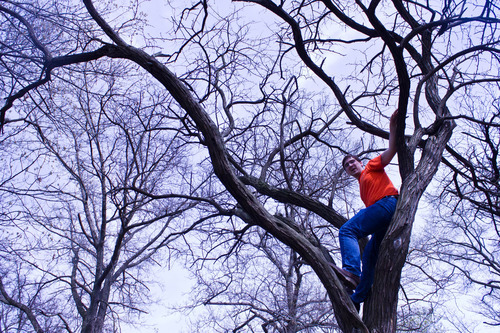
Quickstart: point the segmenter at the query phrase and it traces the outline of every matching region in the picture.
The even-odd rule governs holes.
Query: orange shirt
[[[394,186],[384,170],[384,166],[382,166],[380,154],[379,156],[369,161],[361,173],[359,178],[360,190],[360,194],[361,198],[367,207],[386,196],[394,195],[398,195],[398,191]]]

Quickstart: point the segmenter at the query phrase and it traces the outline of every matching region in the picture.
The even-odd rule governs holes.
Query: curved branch
[[[3,284],[2,278],[0,276],[0,302],[10,305],[16,308],[25,313],[32,325],[35,332],[40,333],[44,332],[41,327],[37,320],[35,315],[32,309],[25,305],[15,300],[9,296]]]
[[[35,47],[42,51],[46,59],[50,59],[51,55],[49,51],[40,41],[37,37],[35,33],[35,31],[32,25],[23,17],[17,13],[5,7],[0,5],[0,11],[8,14],[12,16],[21,22],[26,28],[28,32],[28,34]]]
[[[340,323],[347,329],[356,328],[366,330],[365,326],[358,315],[344,288],[326,259],[320,249],[313,244],[302,234],[270,214],[253,194],[246,187],[236,175],[227,153],[223,138],[216,125],[180,79],[158,60],[141,50],[130,46],[125,47],[116,47],[119,52],[111,53],[109,57],[129,59],[143,68],[155,78],[169,91],[172,96],[193,120],[202,134],[211,159],[215,174],[228,191],[250,217],[255,222],[285,244],[289,246],[302,256],[311,266],[327,290]]]
[[[375,135],[383,137],[386,133],[381,129],[361,120],[354,112],[351,105],[348,102],[339,86],[334,81],[334,80],[325,73],[322,68],[315,64],[308,54],[306,49],[304,40],[302,36],[301,29],[299,25],[283,8],[268,0],[236,0],[238,1],[255,3],[260,5],[269,10],[279,17],[291,27],[297,53],[307,67],[311,69],[333,92],[338,102],[352,123],[362,130]]]
[[[29,92],[41,86],[50,81],[51,77],[51,71],[56,68],[88,61],[96,60],[105,56],[111,56],[111,54],[115,49],[112,45],[106,44],[94,51],[71,55],[56,57],[46,61],[44,69],[41,74],[42,78],[35,82],[34,82],[20,90],[16,93],[7,97],[4,105],[0,110],[0,131],[2,130],[6,120],[6,113],[13,105],[15,101],[21,98]]]
[[[117,32],[113,30],[105,20],[99,14],[95,8],[93,4],[92,0],[83,0],[84,5],[86,6],[87,10],[91,16],[95,21],[101,28],[110,39],[115,43],[120,46],[125,46],[127,45],[125,41],[119,36]]]

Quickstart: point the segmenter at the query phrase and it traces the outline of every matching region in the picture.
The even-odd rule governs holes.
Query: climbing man
[[[354,291],[350,297],[359,312],[360,305],[366,298],[373,284],[375,267],[379,248],[396,208],[398,192],[385,172],[384,167],[390,163],[396,153],[396,122],[398,111],[396,110],[390,118],[390,126],[389,147],[381,154],[368,162],[364,168],[359,158],[354,155],[346,155],[341,163],[344,169],[349,175],[358,179],[360,190],[360,196],[366,207],[360,211],[340,228],[339,235],[343,269],[333,265],[334,270],[346,287]],[[363,252],[362,265],[362,271],[360,266],[361,262],[358,240],[372,235]]]

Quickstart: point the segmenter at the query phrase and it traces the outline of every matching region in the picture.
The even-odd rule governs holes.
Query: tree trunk
[[[376,270],[375,279],[371,295],[365,304],[364,311],[364,321],[372,333],[391,333],[396,331],[397,323],[397,305],[401,274],[407,256],[413,223],[420,198],[431,181],[439,166],[443,152],[454,128],[454,123],[446,120],[442,125],[437,134],[427,140],[418,166],[405,180],[401,189],[401,193],[393,220],[381,245]]]

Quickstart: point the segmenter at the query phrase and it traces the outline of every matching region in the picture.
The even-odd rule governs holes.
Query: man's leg
[[[367,236],[369,234],[364,234],[363,229],[363,222],[366,217],[366,208],[357,213],[354,217],[347,221],[339,230],[339,238],[342,260],[342,268],[359,277],[361,274],[361,267],[360,250],[358,242],[359,239]]]
[[[363,253],[363,266],[360,283],[353,294],[350,296],[354,303],[360,303],[365,300],[372,286],[374,279],[375,268],[378,256],[379,248],[394,213],[397,201],[397,198],[384,198],[368,208],[374,207],[369,211],[371,218],[369,222],[372,226],[367,228],[369,229],[376,225],[375,229],[372,233],[372,237],[366,246]]]
[[[382,241],[378,239],[384,237],[378,237],[374,235],[369,241],[365,247],[363,254],[362,263],[363,270],[362,270],[360,282],[355,291],[351,296],[354,303],[362,303],[366,298],[370,290],[374,280],[374,272],[377,259],[378,255],[378,250],[381,242]]]
[[[391,219],[395,208],[396,198],[384,198],[372,205],[359,211],[356,215],[345,223],[339,230],[339,241],[341,249],[342,263],[344,269],[358,276],[361,276],[361,261],[358,240],[381,231],[385,232],[385,230]],[[393,200],[393,202],[388,201]]]

